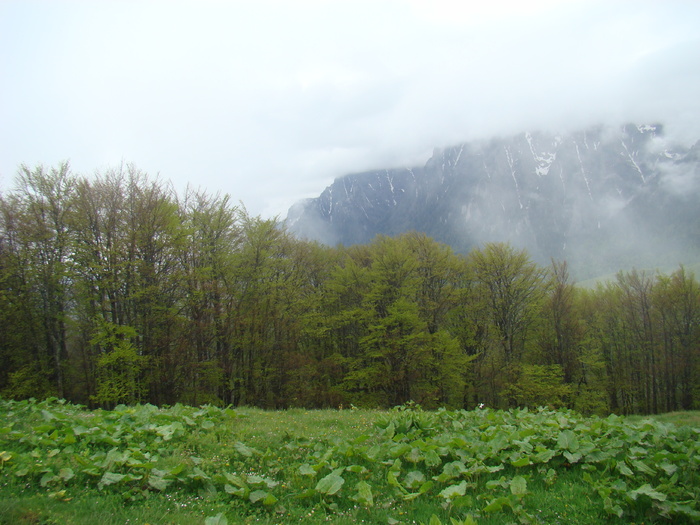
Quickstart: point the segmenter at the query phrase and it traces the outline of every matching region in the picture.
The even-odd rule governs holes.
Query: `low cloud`
[[[183,188],[189,183],[242,200],[253,214],[283,215],[296,200],[317,195],[337,176],[370,168],[415,165],[426,161],[433,148],[493,135],[508,135],[527,129],[575,129],[598,122],[662,121],[669,136],[686,141],[699,139],[700,45],[696,25],[700,17],[700,3],[682,2],[538,2],[525,10],[521,3],[501,2],[497,9],[482,9],[472,2],[303,2],[207,3],[191,2],[107,3],[61,3],[8,1],[0,4],[0,71],[6,82],[0,108],[0,185],[8,185],[20,163],[54,163],[69,157],[75,170],[88,173],[126,160]]]

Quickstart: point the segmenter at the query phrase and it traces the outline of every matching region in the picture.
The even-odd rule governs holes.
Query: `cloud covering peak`
[[[597,122],[664,121],[667,134],[686,141],[699,138],[700,40],[697,35],[700,3],[679,0],[666,2],[541,1],[533,2],[324,1],[196,2],[62,2],[9,0],[0,4],[0,73],[4,79],[0,104],[0,187],[9,185],[19,164],[54,163],[68,158],[76,171],[89,172],[127,161],[184,187],[187,183],[240,198],[253,214],[282,215],[297,199],[316,195],[338,175],[370,168],[421,164],[436,146],[529,129],[572,129]]]

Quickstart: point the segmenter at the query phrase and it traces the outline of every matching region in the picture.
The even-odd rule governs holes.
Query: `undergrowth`
[[[182,406],[159,408],[151,405],[119,406],[110,411],[90,410],[55,399],[40,401],[0,401],[0,468],[3,482],[0,491],[0,523],[243,523],[432,523],[637,523],[693,523],[700,519],[700,429],[647,418],[585,417],[567,410],[522,410],[424,411],[414,404],[386,412],[362,410],[265,412],[261,410]]]

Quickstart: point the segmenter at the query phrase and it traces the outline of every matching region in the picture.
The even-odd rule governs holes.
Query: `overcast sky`
[[[0,0],[0,189],[11,188],[19,164],[50,166],[69,159],[74,172],[88,175],[126,162],[172,183],[181,192],[188,183],[212,193],[228,193],[255,215],[285,217],[287,209],[300,198],[316,196],[339,175],[368,169],[423,164],[436,146],[532,129],[567,129],[602,121],[615,124],[630,121],[665,122],[668,133],[689,144],[700,138],[700,0],[570,1],[539,0],[291,1],[62,1]]]

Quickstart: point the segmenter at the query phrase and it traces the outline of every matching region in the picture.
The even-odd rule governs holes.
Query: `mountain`
[[[534,260],[547,265],[551,258],[568,261],[576,277],[585,278],[626,268],[669,267],[700,260],[700,141],[690,148],[666,141],[661,124],[649,125],[600,126],[567,134],[528,132],[505,138],[469,142],[436,151],[424,166],[377,170],[340,177],[318,197],[299,202],[289,210],[286,225],[295,235],[329,244],[347,245],[370,242],[377,234],[394,235],[411,230],[421,231],[463,253],[486,242],[508,242],[519,248],[526,248]]]

